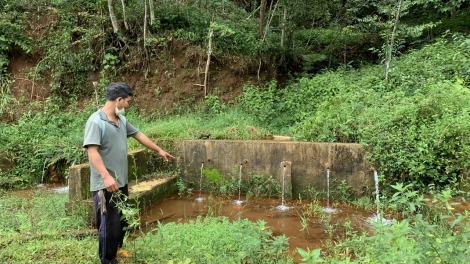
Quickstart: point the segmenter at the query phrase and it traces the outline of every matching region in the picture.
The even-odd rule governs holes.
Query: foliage
[[[50,167],[56,170],[59,174],[59,179],[65,179],[68,166],[74,162],[78,164],[84,162],[86,158],[81,149],[83,133],[83,128],[87,119],[87,111],[80,112],[73,108],[69,111],[64,113],[59,109],[60,101],[57,103],[53,100],[48,100],[44,112],[36,113],[34,107],[22,117],[18,123],[12,124],[5,127],[0,135],[0,142],[4,142],[1,147],[1,151],[11,153],[17,165],[7,172],[0,172],[1,184],[5,187],[11,187],[25,185],[27,186],[42,182],[48,182],[48,168]]]
[[[395,63],[395,68],[391,71],[389,83],[384,83],[378,77],[381,71],[374,67],[366,68],[359,72],[349,71],[330,74],[331,79],[341,84],[332,87],[348,87],[339,89],[335,97],[326,98],[307,119],[299,119],[294,131],[296,138],[302,140],[359,143],[367,146],[369,161],[378,165],[388,182],[407,181],[415,182],[418,188],[425,188],[429,185],[442,186],[454,184],[461,173],[461,168],[466,167],[469,155],[466,130],[469,125],[467,114],[469,96],[468,91],[468,66],[465,62],[470,55],[466,38],[456,36],[452,41],[443,40],[406,56]]]
[[[209,113],[218,114],[220,113],[228,107],[225,104],[221,103],[219,97],[215,95],[208,95],[206,96],[205,97],[205,103]]]
[[[30,77],[33,82],[40,80],[46,80],[50,82],[50,86],[52,93],[67,100],[72,100],[84,96],[93,96],[92,84],[89,80],[89,73],[96,71],[99,67],[100,60],[104,55],[103,45],[106,40],[104,29],[93,25],[101,25],[105,22],[104,18],[97,19],[96,10],[86,9],[82,11],[78,8],[82,7],[82,1],[75,1],[76,6],[69,2],[59,5],[54,14],[47,14],[58,18],[50,25],[50,30],[40,38],[36,40],[34,52],[38,53],[42,55],[41,61],[37,63],[36,68],[30,73]]]
[[[269,196],[267,197],[276,196],[281,196],[281,187],[280,182],[275,179],[271,176],[268,176],[250,173],[248,176],[248,180],[246,185],[243,191],[250,195],[254,195],[254,197],[258,197]]]
[[[319,248],[312,250],[311,251],[308,247],[307,250],[306,250],[299,248],[298,249],[297,248],[298,252],[301,255],[303,263],[320,263],[324,262],[324,259],[320,257],[321,249]]]
[[[345,201],[349,201],[353,199],[354,193],[351,186],[347,184],[346,180],[342,180],[339,184],[335,181],[332,182],[330,189],[332,199],[337,200]]]
[[[157,138],[161,140],[190,139],[262,139],[271,134],[268,130],[261,126],[250,116],[239,108],[227,108],[217,113],[208,113],[204,110],[197,110],[181,115],[172,115],[165,117],[160,117],[156,120],[152,118],[147,119],[143,116],[136,116],[136,112],[128,114],[130,122],[143,131],[147,135],[152,138]],[[140,146],[135,141],[129,141],[129,148],[133,149]]]
[[[261,87],[257,87],[250,85],[245,85],[243,93],[240,98],[240,103],[247,112],[256,117],[259,122],[274,129],[280,129],[283,127],[290,127],[296,123],[302,121],[308,117],[314,112],[321,103],[328,99],[333,98],[338,91],[349,89],[347,84],[342,81],[340,76],[334,73],[326,73],[313,78],[302,78],[283,89],[278,88],[277,82],[272,81]]]
[[[51,263],[58,264],[63,263],[92,264],[100,264],[96,251],[97,237],[86,237],[81,239],[62,237],[53,237],[37,238],[35,239],[23,236],[16,233],[12,233],[7,236],[0,235],[0,240],[10,242],[7,247],[3,247],[0,251],[0,260],[4,263],[41,263],[46,264]]]
[[[225,181],[225,180],[224,176],[216,169],[215,168],[211,169],[203,169],[202,173],[206,178],[209,183],[216,186],[219,185],[223,185]]]
[[[373,42],[377,42],[373,35],[366,32],[360,32],[355,26],[346,26],[342,28],[331,27],[329,28],[312,28],[295,30],[293,34],[293,41],[296,47],[302,47],[306,44],[307,48],[299,48],[292,52],[294,56],[297,55],[301,57],[299,59],[302,63],[302,73],[317,73],[321,70],[327,68],[333,68],[341,65],[347,67],[355,66],[355,68],[360,67],[361,61],[369,61],[374,62],[375,56],[367,50],[356,51],[353,53],[348,50],[352,47],[358,49],[378,45]]]
[[[13,82],[13,81],[6,76],[1,76],[0,79],[0,115],[2,118],[2,120],[13,120],[17,119],[18,111],[18,106],[19,102],[13,95],[11,91],[10,87]]]
[[[160,224],[154,233],[148,233],[142,236],[136,243],[137,253],[136,251],[137,262],[165,262],[170,260],[177,261],[183,261],[190,258],[192,262],[201,263],[241,263],[245,262],[258,263],[294,263],[287,255],[287,238],[283,236],[278,236],[274,237],[264,221],[260,221],[253,223],[246,219],[240,219],[230,222],[226,217],[204,218],[199,217],[187,223],[176,223]]]
[[[0,200],[0,208],[4,214],[0,221],[0,261],[4,263],[62,263],[66,262],[81,263],[94,263],[98,260],[96,252],[96,237],[85,236],[78,240],[73,233],[82,230],[88,230],[89,223],[86,216],[85,205],[74,204],[74,211],[70,213],[66,212],[65,204],[68,199],[68,194],[59,194],[52,192],[48,193],[38,189],[37,191],[31,190],[20,195],[14,195],[7,193],[2,193]],[[23,195],[28,193],[32,195]]]
[[[8,55],[14,47],[18,47],[26,53],[31,53],[30,39],[23,34],[24,28],[23,22],[26,18],[27,13],[21,15],[16,12],[11,12],[5,13],[3,11],[0,15],[0,76],[4,74],[9,63]],[[5,10],[8,11],[8,7],[4,7]]]
[[[361,263],[367,263],[371,262],[384,263],[393,263],[403,261],[409,262],[438,263],[466,263],[466,256],[469,252],[468,244],[470,236],[470,232],[466,218],[468,214],[454,213],[452,207],[449,203],[451,198],[448,191],[443,191],[437,194],[433,200],[432,210],[439,210],[439,204],[443,205],[445,209],[441,213],[438,220],[444,220],[446,221],[430,222],[424,218],[422,214],[412,214],[406,219],[399,221],[395,219],[391,225],[379,224],[372,226],[373,231],[373,235],[369,235],[365,233],[359,235],[355,234],[350,238],[340,243],[342,248],[349,247],[353,251],[354,259]],[[410,196],[406,191],[398,190],[395,197],[397,202]]]
[[[398,183],[395,185],[391,185],[392,188],[396,190],[389,202],[393,206],[395,210],[402,212],[403,216],[409,215],[413,215],[419,212],[422,208],[426,206],[425,203],[429,199],[424,198],[424,195],[420,194],[415,190],[413,190],[413,184],[409,184],[405,186],[403,183]]]
[[[125,220],[128,224],[125,230],[132,230],[140,227],[139,203],[138,199],[134,199],[135,202],[131,204],[129,201],[129,197],[124,195],[121,191],[112,193],[111,200],[115,203],[117,208],[118,208],[121,215],[121,220]]]
[[[155,24],[156,30],[171,30],[173,35],[181,39],[187,39],[202,46],[207,40],[209,28],[213,29],[214,33],[212,41],[213,45],[213,51],[215,55],[221,55],[225,53],[229,53],[253,57],[257,54],[259,47],[259,41],[256,29],[257,24],[250,20],[242,20],[243,12],[229,1],[214,1],[206,2],[207,6],[202,7],[196,2],[188,1],[187,4],[169,3],[158,6],[155,11],[158,22]],[[221,11],[215,13],[215,9]]]
[[[67,215],[65,209],[65,202],[68,201],[68,195],[64,194],[49,193],[45,193],[38,189],[36,192],[32,191],[32,198],[9,195],[5,195],[0,198],[0,205],[2,210],[5,214],[0,221],[1,225],[0,231],[2,234],[19,232],[24,235],[28,233],[33,234],[40,233],[57,234],[64,231],[71,230],[78,230],[86,228],[88,224],[83,214],[85,212],[77,207],[73,214]]]

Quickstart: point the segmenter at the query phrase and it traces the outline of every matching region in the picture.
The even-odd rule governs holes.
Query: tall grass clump
[[[144,133],[150,137],[162,141],[177,141],[183,139],[232,139],[237,140],[262,139],[267,137],[272,134],[267,128],[260,126],[258,122],[239,108],[229,108],[221,104],[220,109],[214,110],[210,108],[205,108],[183,114],[173,115],[151,120],[132,114],[126,118]],[[128,142],[130,149],[143,147],[137,142],[133,140]]]
[[[411,263],[468,263],[467,257],[470,252],[469,244],[470,233],[468,220],[469,212],[457,212],[454,207],[456,199],[452,197],[450,188],[434,194],[432,199],[421,200],[414,193],[412,184],[405,187],[399,185],[393,186],[395,193],[387,204],[394,205],[403,210],[404,220],[395,220],[390,224],[379,223],[372,225],[370,232],[354,233],[338,242],[327,258],[332,263],[344,263],[340,261],[353,259],[355,263],[398,263],[402,262]],[[336,251],[340,254],[330,254]],[[338,252],[347,252],[346,255]]]
[[[35,192],[29,191],[18,194],[3,193],[0,197],[0,208],[4,214],[0,221],[0,262],[5,263],[98,263],[97,250],[96,252],[97,239],[94,232],[85,232],[80,236],[80,231],[89,230],[85,207],[77,206],[73,212],[66,213],[65,203],[68,199],[68,194],[46,193],[39,190]]]
[[[179,264],[190,259],[190,263],[294,263],[288,255],[287,240],[286,236],[273,236],[265,222],[261,221],[254,223],[246,219],[239,219],[231,222],[225,217],[211,217],[203,218],[199,217],[187,223],[176,223],[160,224],[154,233],[148,233],[135,241],[137,262],[166,263],[171,260]]]
[[[0,172],[0,185],[7,187],[29,186],[42,181],[47,181],[47,175],[49,167],[56,170],[60,179],[64,180],[67,176],[67,168],[74,162],[78,164],[86,160],[85,153],[82,152],[83,134],[85,124],[88,117],[88,111],[80,111],[72,106],[65,112],[61,107],[62,101],[56,97],[45,100],[44,105],[31,104],[31,110],[27,112],[16,122],[4,126],[0,135],[0,142],[5,143],[0,146],[0,151],[6,153],[16,162],[16,166],[8,171],[4,172]]]

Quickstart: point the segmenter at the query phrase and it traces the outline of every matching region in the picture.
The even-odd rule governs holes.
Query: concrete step
[[[129,181],[129,204],[137,206],[142,209],[176,191],[177,189],[176,183],[178,176],[155,175],[148,178],[140,179],[136,181]],[[88,199],[75,201],[66,201],[66,209],[70,212],[79,208],[85,210],[87,221],[94,227],[96,222],[93,207],[93,202],[91,198]]]

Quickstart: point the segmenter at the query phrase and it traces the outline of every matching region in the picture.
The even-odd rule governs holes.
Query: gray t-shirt
[[[124,187],[128,182],[127,140],[128,137],[132,137],[138,134],[139,131],[126,120],[123,116],[119,116],[119,126],[107,118],[106,114],[100,109],[90,116],[86,124],[84,136],[84,141],[83,145],[85,148],[89,145],[99,145],[99,149],[98,151],[102,158],[106,168],[111,175],[116,179],[119,188]],[[90,169],[91,173],[90,180],[90,191],[96,191],[101,189],[105,189],[104,182],[101,176],[90,161]]]

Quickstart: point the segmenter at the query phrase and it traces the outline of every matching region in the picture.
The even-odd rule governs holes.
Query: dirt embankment
[[[173,39],[168,42],[162,54],[150,56],[150,60],[144,61],[141,49],[135,47],[130,49],[128,59],[128,66],[123,74],[116,81],[127,81],[136,92],[135,106],[144,113],[151,113],[168,111],[175,107],[185,108],[189,106],[193,106],[202,100],[205,95],[216,95],[225,103],[233,103],[235,98],[242,93],[244,84],[249,83],[256,85],[261,81],[272,78],[268,72],[262,68],[258,75],[258,62],[248,62],[239,56],[212,56],[207,78],[207,87],[203,88],[207,56],[205,51],[187,41]],[[23,98],[26,105],[33,101],[41,101],[50,96],[51,92],[50,85],[51,76],[46,73],[36,74],[36,67],[43,59],[40,54],[27,54],[16,48],[9,56],[10,63],[8,70],[14,82],[11,88],[13,95],[18,99]],[[50,13],[45,15],[37,16],[29,24],[26,34],[32,38],[34,42],[49,31],[56,17]],[[100,70],[88,74],[88,84],[92,90],[93,82],[99,82]],[[81,101],[95,98],[80,98]]]

